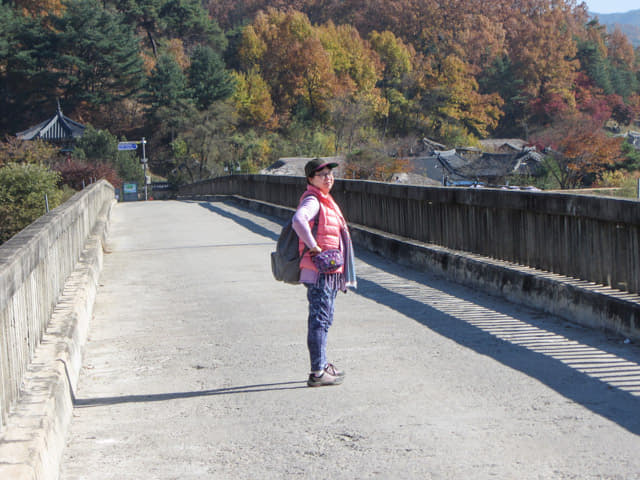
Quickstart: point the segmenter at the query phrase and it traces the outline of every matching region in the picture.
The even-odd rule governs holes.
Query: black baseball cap
[[[314,158],[308,162],[305,166],[305,173],[306,177],[310,177],[314,175],[317,171],[321,170],[326,167],[332,169],[337,167],[339,163],[331,162],[327,162],[319,158]]]

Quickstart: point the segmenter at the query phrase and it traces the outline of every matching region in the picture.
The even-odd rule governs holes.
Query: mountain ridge
[[[625,33],[634,47],[640,47],[640,8],[623,13],[616,13],[604,14],[593,12],[589,12],[590,18],[597,18],[600,24],[605,25],[608,31],[612,31],[617,26],[624,33]]]

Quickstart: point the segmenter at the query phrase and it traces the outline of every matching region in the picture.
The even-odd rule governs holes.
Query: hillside
[[[640,9],[623,13],[604,14],[594,13],[590,13],[591,16],[598,18],[600,24],[606,25],[610,31],[617,25],[623,33],[625,33],[631,42],[635,47],[640,47]]]
[[[9,139],[51,117],[58,102],[65,116],[88,127],[71,154],[96,166],[105,160],[116,167],[124,179],[133,175],[120,164],[117,141],[145,138],[148,169],[177,185],[231,172],[259,172],[281,158],[343,155],[352,159],[360,178],[385,178],[412,150],[417,138],[428,138],[448,147],[476,145],[485,138],[520,138],[541,148],[550,147],[581,163],[558,166],[562,186],[593,181],[618,154],[619,144],[609,144],[602,128],[605,124],[626,131],[640,116],[640,53],[623,34],[607,34],[605,25],[590,21],[584,6],[569,0],[505,0],[501,2],[418,0],[92,0],[0,1],[0,138]],[[16,160],[14,142],[0,142],[0,165]],[[640,28],[639,11],[626,14],[623,19]],[[603,21],[621,19],[603,15]]]

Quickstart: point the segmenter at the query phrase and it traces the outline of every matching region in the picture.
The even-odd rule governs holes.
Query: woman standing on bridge
[[[326,349],[328,331],[333,322],[335,299],[339,290],[346,292],[347,287],[356,287],[356,282],[351,239],[347,225],[339,207],[329,193],[334,183],[333,168],[337,167],[338,163],[328,163],[316,158],[305,164],[305,173],[307,180],[307,188],[301,197],[298,208],[293,218],[293,227],[300,239],[300,252],[304,254],[300,264],[300,282],[306,286],[309,305],[307,341],[311,365],[311,371],[307,384],[312,387],[341,384],[345,373],[327,361]]]

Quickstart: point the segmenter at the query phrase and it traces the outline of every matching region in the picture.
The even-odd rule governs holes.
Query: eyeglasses
[[[314,176],[326,178],[331,177],[333,176],[333,172],[331,171],[323,173],[318,173],[314,174]]]

